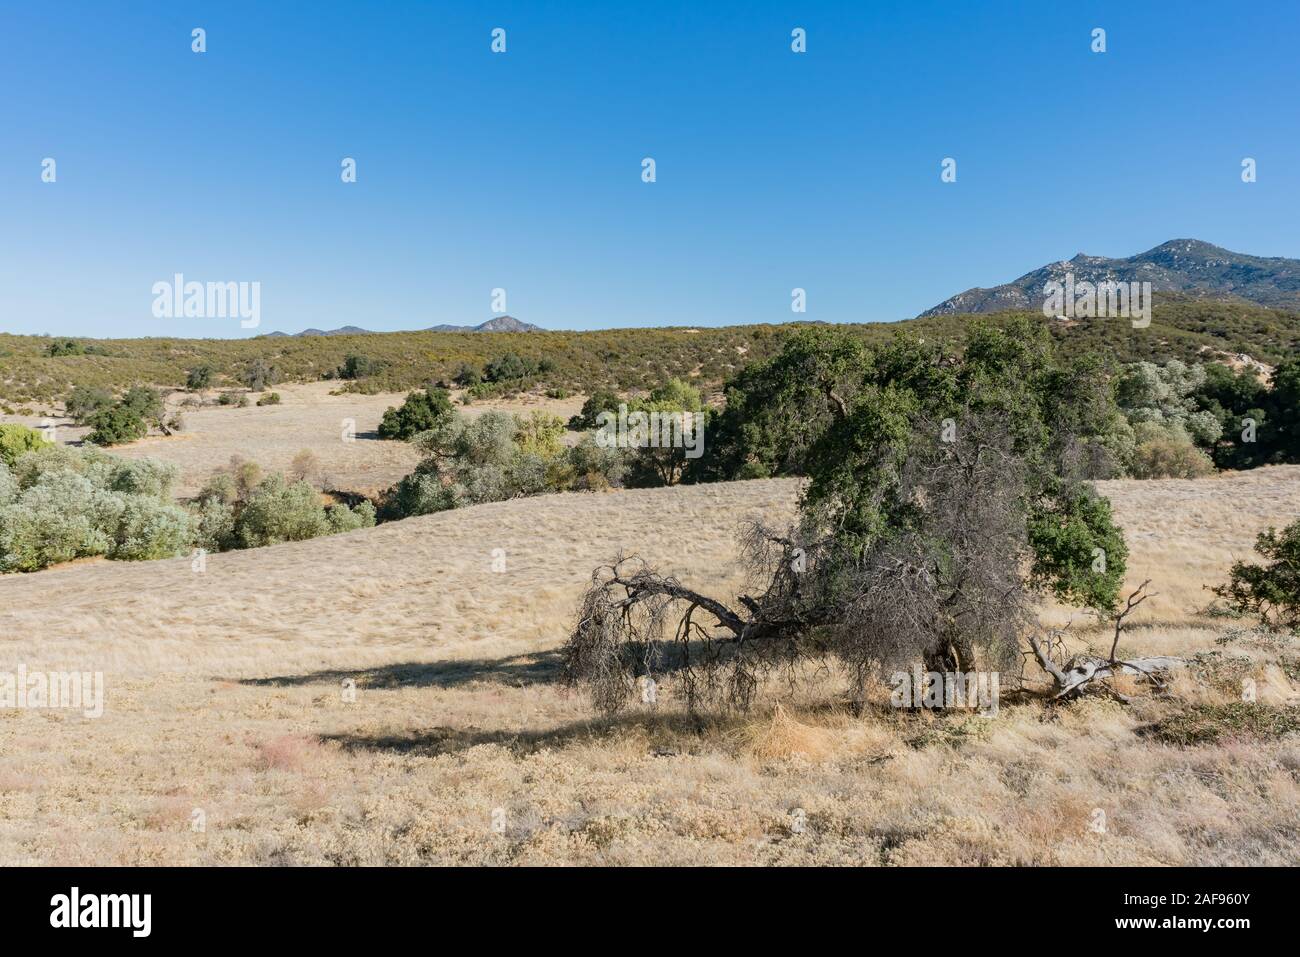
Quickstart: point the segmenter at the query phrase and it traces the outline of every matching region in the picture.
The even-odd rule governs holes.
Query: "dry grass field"
[[[1300,744],[1295,736],[1235,734],[1189,746],[1167,743],[1145,729],[1198,705],[1234,701],[1238,675],[1254,676],[1261,703],[1294,702],[1295,645],[1215,640],[1246,624],[1202,613],[1231,559],[1247,556],[1256,531],[1300,516],[1300,467],[1277,467],[1205,480],[1103,483],[1130,541],[1132,582],[1149,577],[1158,596],[1140,608],[1121,651],[1221,654],[1225,663],[1206,680],[1180,678],[1165,698],[1141,692],[1130,706],[1099,697],[1057,708],[1008,696],[997,715],[915,715],[876,707],[857,717],[842,706],[844,685],[833,675],[798,687],[769,687],[755,714],[689,721],[666,683],[657,702],[606,720],[559,683],[556,652],[592,566],[623,549],[646,555],[705,592],[731,598],[743,585],[734,555],[737,526],[755,516],[772,523],[793,514],[797,483],[779,480],[517,500],[418,518],[324,539],[210,556],[202,573],[184,559],[142,563],[87,562],[0,580],[0,669],[103,671],[106,684],[105,714],[97,719],[59,710],[9,710],[0,715],[0,864],[1205,864],[1286,864],[1300,859]],[[1081,613],[1047,608],[1045,618],[1070,625],[1073,647],[1108,645],[1107,629]],[[395,460],[358,473],[367,479],[406,465]],[[212,411],[235,425],[240,410]],[[282,414],[295,415],[291,389]]]

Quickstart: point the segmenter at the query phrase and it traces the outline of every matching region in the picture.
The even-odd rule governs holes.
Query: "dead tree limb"
[[[1135,608],[1150,595],[1145,590],[1150,580],[1144,582],[1128,596],[1125,607],[1115,615],[1115,633],[1109,657],[1105,658],[1094,655],[1075,655],[1062,665],[1052,659],[1049,648],[1040,637],[1030,634],[1028,639],[1031,649],[1041,668],[1052,678],[1054,687],[1050,695],[1052,700],[1059,700],[1082,692],[1120,674],[1140,676],[1163,688],[1166,674],[1185,665],[1185,659],[1168,656],[1154,656],[1129,660],[1116,659],[1116,654],[1125,621]]]
[[[1114,638],[1109,658],[1109,662],[1116,663],[1116,652],[1120,639],[1124,622],[1128,615],[1149,596],[1145,592],[1146,587],[1151,583],[1148,578],[1133,592],[1128,596],[1125,608],[1116,614]]]

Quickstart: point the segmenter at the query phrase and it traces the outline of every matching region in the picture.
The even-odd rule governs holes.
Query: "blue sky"
[[[491,289],[505,287],[510,314],[552,328],[904,319],[970,286],[995,284],[1074,253],[1128,256],[1172,238],[1196,237],[1246,253],[1300,257],[1300,118],[1295,103],[1300,6],[1293,3],[546,3],[7,3],[0,10],[0,331],[96,336],[231,336],[352,324],[383,331],[489,319]],[[262,326],[244,331],[235,319],[155,319],[150,287],[180,271],[188,280],[261,282]],[[791,315],[790,289],[807,289],[808,314]],[[341,158],[357,159],[358,183],[340,182]],[[808,53],[790,51],[792,28],[807,29]],[[1107,53],[1090,52],[1092,28],[1107,29]],[[957,159],[957,183],[940,182],[942,158]],[[207,53],[191,52],[191,28],[207,29]],[[1255,157],[1259,181],[1243,185],[1239,164]],[[490,52],[492,28],[507,30],[507,53]],[[57,183],[40,182],[43,158],[57,160]],[[657,183],[640,181],[644,156],[657,160]]]

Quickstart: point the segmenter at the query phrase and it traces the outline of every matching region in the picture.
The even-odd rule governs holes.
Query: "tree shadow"
[[[329,669],[303,674],[241,679],[238,684],[265,687],[286,687],[319,684],[340,684],[347,680],[353,680],[358,688],[387,689],[409,687],[454,687],[478,681],[496,682],[516,687],[560,683],[563,662],[557,649],[496,659],[472,659],[426,662],[407,662],[360,669]]]
[[[707,721],[684,712],[660,713],[630,711],[618,715],[582,720],[547,729],[483,729],[473,726],[462,728],[442,726],[419,730],[372,734],[347,732],[319,735],[318,741],[335,743],[348,753],[368,752],[421,756],[434,756],[459,753],[483,744],[497,744],[517,755],[526,755],[549,749],[562,748],[574,742],[599,740],[632,728],[674,737],[699,737],[706,729]],[[659,747],[652,752],[657,756],[671,756],[680,752],[673,748]]]

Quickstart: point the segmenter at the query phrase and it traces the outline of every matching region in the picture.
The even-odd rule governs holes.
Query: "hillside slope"
[[[807,323],[721,327],[620,329],[579,332],[422,332],[220,340],[150,339],[94,340],[107,354],[47,357],[48,337],[0,335],[0,410],[45,405],[63,398],[75,385],[97,385],[119,390],[140,382],[182,388],[187,370],[206,363],[230,381],[255,357],[274,365],[290,380],[315,381],[332,374],[349,354],[362,354],[383,364],[383,371],[364,384],[373,391],[399,391],[454,376],[462,363],[480,366],[509,352],[550,364],[537,383],[585,394],[602,387],[625,389],[652,388],[672,376],[686,377],[712,390],[746,365],[774,354],[790,334],[809,327]],[[1046,324],[1065,352],[1093,351],[1117,361],[1181,359],[1206,360],[1222,353],[1245,353],[1271,364],[1300,350],[1300,313],[1241,303],[1214,302],[1158,294],[1151,326],[1135,330],[1127,320],[1084,320],[1065,323],[1044,318],[1039,310],[1027,315]],[[852,334],[877,343],[903,331],[930,339],[961,341],[973,317],[950,313],[903,321],[845,325]],[[984,316],[995,322],[1011,314]]]
[[[1067,274],[1072,274],[1074,282],[1091,281],[1150,282],[1152,291],[1183,294],[1187,297],[1249,302],[1258,305],[1295,310],[1300,307],[1300,260],[1277,257],[1261,257],[1233,252],[1196,239],[1177,239],[1125,259],[1079,254],[1069,260],[1052,263],[1030,272],[1013,281],[992,287],[967,289],[924,312],[922,316],[1000,312],[1009,310],[1040,311],[1043,305],[1045,284],[1064,281]]]
[[[1046,712],[1037,704],[1007,704],[995,720],[825,710],[845,689],[834,675],[793,695],[783,680],[770,687],[757,715],[683,721],[669,681],[659,701],[605,720],[562,684],[557,654],[592,566],[623,549],[646,555],[705,592],[728,598],[745,586],[735,562],[737,525],[755,516],[775,525],[793,512],[795,481],[766,481],[524,499],[424,517],[325,539],[212,556],[200,574],[186,561],[86,563],[0,580],[0,658],[27,668],[103,671],[107,690],[103,716],[89,719],[68,711],[9,710],[0,721],[0,864],[990,864],[1286,864],[1300,854],[1294,738],[1176,748],[1142,737],[1142,724],[1176,703],[1122,706],[1100,699]],[[1132,548],[1131,581],[1151,576],[1157,596],[1141,606],[1121,647],[1143,653],[1256,652],[1215,642],[1238,624],[1196,614],[1233,557],[1246,556],[1255,531],[1300,515],[1300,467],[1274,467],[1204,480],[1105,483]],[[1079,612],[1048,615],[1070,627],[1071,648],[1109,648],[1110,633]],[[1294,697],[1285,677],[1258,665],[1261,702]],[[783,698],[800,721],[766,716],[773,696]],[[1111,824],[1103,835],[1088,828],[1099,806]]]

